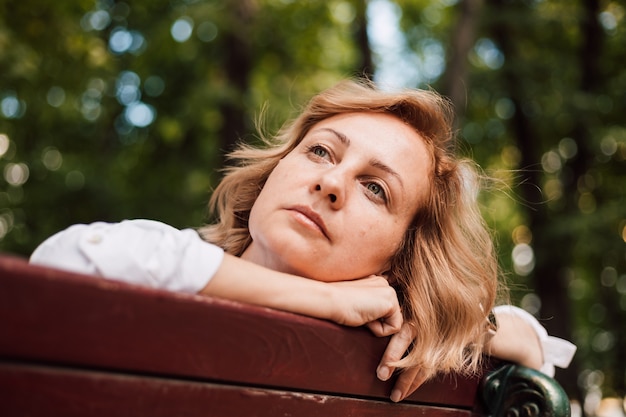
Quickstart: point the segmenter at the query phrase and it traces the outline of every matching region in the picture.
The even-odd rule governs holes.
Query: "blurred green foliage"
[[[205,206],[223,163],[223,155],[238,140],[255,141],[255,122],[261,118],[269,131],[277,129],[312,94],[346,77],[371,71],[372,56],[377,80],[396,86],[432,87],[449,96],[458,110],[459,148],[504,185],[483,195],[485,217],[495,232],[514,301],[543,318],[551,333],[575,340],[579,347],[576,364],[559,378],[570,394],[584,401],[583,411],[590,415],[602,395],[624,395],[626,387],[626,133],[625,6],[623,1],[509,0],[372,0],[368,1],[210,0],[92,1],[10,0],[0,3],[0,250],[27,255],[46,237],[73,223],[141,218],[157,219],[178,227],[195,227],[207,221]],[[361,36],[369,28],[369,42]]]

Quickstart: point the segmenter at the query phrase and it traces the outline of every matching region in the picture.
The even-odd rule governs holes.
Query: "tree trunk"
[[[354,22],[355,43],[360,54],[360,62],[358,65],[360,75],[370,79],[373,77],[374,69],[370,44],[368,34],[368,26],[367,11],[368,1],[364,0],[355,0],[356,16]]]
[[[442,93],[446,95],[452,102],[454,106],[457,122],[463,119],[467,102],[466,98],[467,96],[466,92],[469,88],[467,69],[468,55],[475,41],[475,31],[483,4],[483,0],[462,0],[457,4],[458,14],[458,18],[451,41],[447,67],[443,79],[443,84]]]
[[[220,147],[223,153],[232,150],[243,134],[247,133],[250,123],[245,106],[245,97],[249,87],[249,75],[253,66],[249,32],[246,28],[252,27],[258,8],[257,0],[241,0],[227,3],[231,9],[231,16],[232,22],[229,26],[228,31],[224,33],[225,74],[228,81],[228,93],[220,107],[223,123],[220,132]]]

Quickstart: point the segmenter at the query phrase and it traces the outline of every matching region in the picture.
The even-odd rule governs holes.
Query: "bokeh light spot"
[[[589,214],[593,213],[596,209],[596,200],[593,194],[589,192],[585,192],[580,195],[578,202],[578,206],[580,211],[585,214]]]
[[[614,14],[609,11],[604,11],[599,14],[599,19],[598,19],[603,27],[608,31],[611,31],[617,28],[617,20]]]
[[[534,315],[538,314],[541,308],[541,299],[537,294],[533,293],[529,293],[524,296],[521,301],[520,306],[525,310]]]
[[[176,41],[180,43],[187,41],[190,37],[193,31],[193,21],[190,17],[184,16],[175,21],[172,25],[170,31],[172,38]]]
[[[600,148],[603,154],[607,156],[611,156],[616,153],[618,146],[618,145],[615,139],[611,136],[607,136],[602,139],[602,140],[600,144]]]
[[[57,149],[53,147],[49,147],[44,149],[42,153],[42,162],[47,169],[51,171],[56,171],[61,167],[63,160],[61,152]]]
[[[52,86],[48,91],[46,98],[49,105],[53,107],[60,107],[64,102],[66,98],[65,90],[58,86]]]
[[[557,178],[553,178],[546,181],[546,182],[543,188],[548,201],[555,201],[561,198],[563,194],[563,185],[561,181]]]
[[[353,6],[349,2],[343,1],[338,3],[333,7],[331,11],[333,19],[338,22],[344,24],[350,24],[354,19],[356,15],[356,12]]]
[[[161,77],[157,76],[149,76],[145,81],[144,85],[144,89],[147,95],[153,97],[158,97],[164,92],[165,88],[165,82]]]
[[[29,170],[28,166],[24,163],[10,163],[5,166],[4,173],[5,180],[12,186],[20,186],[28,180],[29,176]]]
[[[0,239],[2,239],[10,232],[13,227],[14,223],[14,219],[13,212],[7,209],[3,211],[0,215]]]
[[[566,137],[559,141],[558,150],[561,157],[565,159],[570,159],[576,155],[578,150],[578,147],[575,141],[572,138]]]
[[[14,119],[22,117],[26,109],[26,105],[23,101],[18,99],[13,93],[10,93],[0,100],[0,110],[5,117],[9,119]]]
[[[531,246],[525,243],[521,243],[514,246],[512,253],[512,258],[514,265],[514,270],[518,275],[525,276],[531,273],[535,265],[535,261],[534,252]]]
[[[81,20],[81,25],[84,30],[89,31],[93,30],[100,31],[104,29],[108,26],[111,21],[111,18],[109,14],[106,10],[97,10],[86,13]]]
[[[544,153],[541,160],[542,166],[545,172],[550,173],[554,173],[559,171],[562,167],[562,161],[560,156],[558,152],[553,151],[549,151]]]
[[[9,138],[6,134],[0,133],[0,157],[3,157],[8,151],[10,145],[10,141]]]
[[[484,65],[491,69],[497,69],[501,67],[504,63],[505,59],[503,54],[497,47],[494,42],[486,38],[482,38],[477,41],[474,47],[474,51],[480,59]]]
[[[133,43],[133,37],[131,33],[124,28],[118,27],[113,30],[109,39],[109,47],[112,52],[116,54],[122,54],[130,49]]]
[[[213,23],[209,21],[205,21],[198,25],[196,36],[203,42],[207,42],[207,43],[212,41],[216,38],[218,34],[218,30],[217,26]]]
[[[495,112],[497,116],[501,119],[506,120],[510,119],[515,113],[515,106],[513,102],[508,98],[501,98],[496,101],[495,107]]]
[[[607,331],[600,331],[593,337],[592,342],[592,349],[597,352],[606,352],[610,350],[614,346],[615,342],[615,337],[611,332]]]
[[[65,179],[65,184],[68,189],[74,191],[80,190],[84,185],[85,181],[85,177],[83,173],[77,170],[74,170],[67,173]]]
[[[136,102],[128,105],[125,111],[125,117],[128,123],[135,126],[140,127],[145,127],[149,125],[154,121],[155,115],[155,111],[153,107],[141,102]]]
[[[512,235],[512,239],[515,244],[530,244],[532,241],[532,233],[530,229],[525,225],[519,225],[513,230]]]
[[[602,271],[600,277],[602,285],[606,287],[611,287],[615,286],[617,281],[618,275],[617,270],[613,267],[605,267]]]

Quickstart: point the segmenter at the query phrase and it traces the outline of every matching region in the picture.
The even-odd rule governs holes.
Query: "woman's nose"
[[[345,192],[342,185],[342,181],[335,176],[331,175],[325,175],[324,177],[320,178],[314,188],[316,192],[321,192],[330,202],[334,207],[338,207],[342,205],[345,197]]]
[[[335,193],[328,193],[328,197],[329,197],[331,203],[336,203],[337,199],[337,194]],[[321,191],[322,189],[321,185],[319,184],[317,184],[315,188],[316,191]]]

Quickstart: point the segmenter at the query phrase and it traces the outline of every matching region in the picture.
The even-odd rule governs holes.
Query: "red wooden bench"
[[[562,389],[554,380],[527,368],[506,364],[486,368],[483,377],[469,378],[452,375],[443,376],[424,385],[405,401],[396,404],[387,400],[394,381],[382,382],[375,377],[375,368],[385,348],[386,340],[377,338],[364,328],[348,328],[317,319],[216,299],[158,291],[31,265],[21,258],[0,255],[0,416],[104,416],[109,417],[132,416],[417,416],[450,417],[493,416],[521,417],[544,416],[569,417],[569,403]]]

